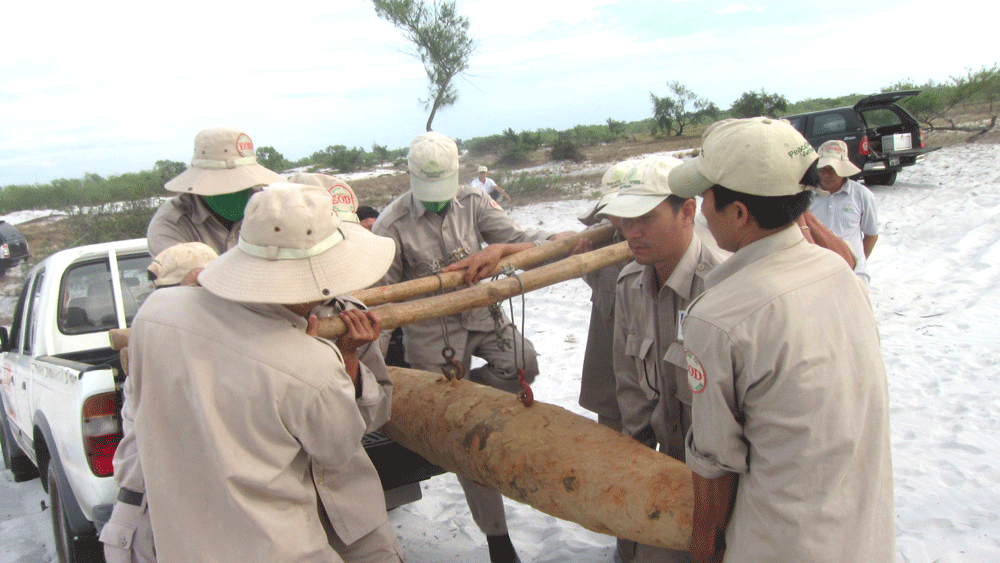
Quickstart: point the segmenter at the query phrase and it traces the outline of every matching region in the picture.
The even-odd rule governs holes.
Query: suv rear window
[[[847,122],[845,116],[840,113],[819,114],[813,119],[812,130],[808,136],[828,135],[842,133],[847,131]]]
[[[870,128],[875,128],[887,126],[898,125],[902,123],[901,118],[894,112],[887,108],[879,108],[861,112],[866,124]]]

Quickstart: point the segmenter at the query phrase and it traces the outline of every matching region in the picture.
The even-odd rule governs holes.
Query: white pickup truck
[[[18,481],[41,475],[41,484],[49,493],[56,549],[61,562],[104,561],[95,535],[108,519],[118,490],[113,477],[112,459],[121,436],[120,406],[122,377],[118,352],[111,350],[107,330],[127,326],[152,288],[145,272],[150,261],[145,238],[73,248],[53,254],[31,269],[16,305],[10,330],[0,328],[0,398],[4,412],[0,420],[4,463]]]
[[[153,287],[146,276],[150,259],[145,238],[73,248],[55,253],[34,267],[29,273],[15,309],[11,328],[0,327],[0,399],[2,410],[0,434],[5,468],[11,470],[16,480],[27,480],[40,474],[42,486],[49,492],[56,549],[61,563],[103,561],[103,551],[95,536],[107,521],[119,489],[113,478],[112,460],[121,436],[121,385],[124,380],[119,354],[110,348],[108,329],[126,328]],[[375,432],[366,435],[362,441],[380,476],[389,509],[421,498],[420,482],[444,471],[420,456]]]

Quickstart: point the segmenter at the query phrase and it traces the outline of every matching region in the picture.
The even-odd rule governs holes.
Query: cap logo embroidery
[[[255,153],[253,143],[250,137],[244,133],[237,138],[236,145],[237,150],[241,156],[245,157],[250,156],[255,156]]]
[[[808,143],[804,143],[804,144],[794,149],[788,153],[788,157],[801,156],[808,156],[814,152],[813,148]]]
[[[445,171],[437,162],[433,161],[429,161],[422,166],[421,170],[426,177],[433,179],[437,179],[444,175]]]

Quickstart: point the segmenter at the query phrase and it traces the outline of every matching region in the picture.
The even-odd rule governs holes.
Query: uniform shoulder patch
[[[685,355],[687,364],[688,378],[688,383],[692,393],[699,393],[704,390],[706,383],[706,373],[701,363],[693,352],[685,348]]]

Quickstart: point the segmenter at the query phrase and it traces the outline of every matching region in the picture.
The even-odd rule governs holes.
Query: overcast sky
[[[376,17],[370,2],[359,0],[317,1],[289,0],[265,3],[176,0],[164,2],[9,2],[3,8],[6,24],[0,35],[0,186],[80,177],[86,172],[108,175],[151,169],[157,160],[190,161],[196,132],[211,126],[242,127],[258,146],[272,146],[292,161],[331,145],[404,147],[423,130],[427,114],[417,99],[427,97],[427,78],[397,30]],[[939,80],[1000,61],[996,29],[1000,8],[995,2],[951,1],[820,2],[643,0],[506,0],[459,0],[460,11],[469,17],[480,44],[466,79],[459,80],[457,105],[438,111],[434,130],[462,140],[505,130],[566,129],[575,125],[638,120],[651,116],[650,92],[668,95],[667,81],[676,80],[725,109],[745,91],[763,88],[792,100],[874,92],[901,79]]]

